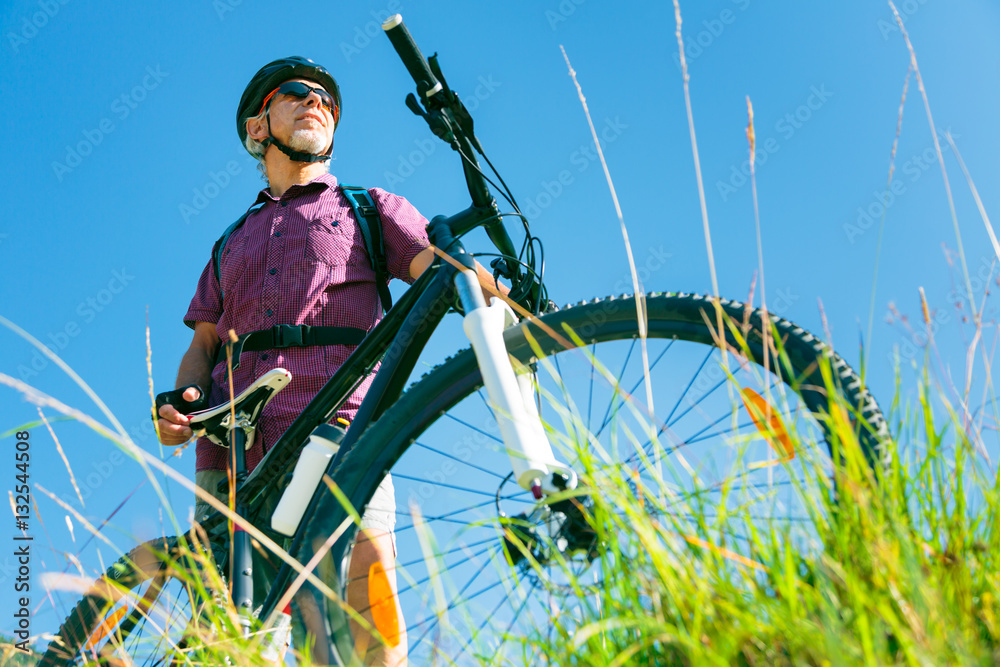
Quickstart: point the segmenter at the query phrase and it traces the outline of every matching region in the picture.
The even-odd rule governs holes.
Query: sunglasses
[[[326,90],[318,87],[312,87],[303,82],[295,81],[290,81],[284,83],[277,88],[264,98],[261,107],[262,111],[267,105],[275,94],[282,94],[291,96],[300,99],[306,99],[313,91],[319,96],[321,104],[333,117],[335,124],[339,114],[339,108],[337,107],[333,98]]]

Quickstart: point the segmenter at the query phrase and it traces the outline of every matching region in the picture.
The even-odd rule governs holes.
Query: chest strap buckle
[[[307,344],[303,341],[308,340],[311,328],[309,325],[293,325],[281,324],[273,326],[271,330],[273,338],[273,348],[301,347]]]

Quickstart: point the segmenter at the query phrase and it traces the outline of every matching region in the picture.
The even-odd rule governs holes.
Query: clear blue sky
[[[464,208],[467,198],[457,159],[402,104],[413,84],[378,26],[381,17],[399,10],[425,53],[439,52],[447,80],[472,108],[478,135],[544,240],[550,292],[559,303],[630,290],[626,258],[611,199],[559,46],[566,46],[599,130],[646,290],[711,292],[671,4],[590,0],[307,2],[294,4],[223,0],[188,3],[129,3],[76,0],[6,1],[0,23],[0,81],[6,96],[7,213],[0,224],[1,314],[54,348],[98,393],[145,450],[163,455],[150,432],[145,330],[148,318],[156,392],[170,389],[191,333],[180,321],[214,240],[252,202],[263,183],[234,133],[235,106],[248,79],[264,62],[296,53],[324,63],[340,81],[345,103],[331,170],[344,182],[385,187],[410,199],[427,217]],[[758,149],[758,185],[768,301],[781,314],[822,335],[821,301],[835,346],[855,366],[869,315],[880,208],[909,57],[885,3],[767,3],[757,0],[683,2],[693,109],[721,294],[745,300],[757,266],[751,187],[739,172],[747,157],[745,96],[753,99]],[[892,302],[915,323],[920,321],[918,287],[925,288],[943,361],[961,379],[970,325],[963,325],[950,293],[961,283],[944,250],[957,243],[923,102],[911,79],[896,161],[896,193],[887,209],[868,380],[886,408],[895,386],[889,357],[894,348],[922,357],[903,327],[884,323]],[[1000,8],[989,0],[904,0],[899,4],[914,43],[936,125],[952,133],[989,211],[998,220],[1000,172]],[[119,555],[97,541],[80,551],[89,533],[38,489],[54,491],[95,524],[103,520],[143,478],[140,468],[82,425],[61,422],[56,431],[85,496],[83,506],[71,491],[65,467],[45,429],[32,430],[32,481],[42,520],[33,523],[38,556],[33,572],[63,570],[69,552],[92,574]],[[0,371],[97,416],[94,406],[65,374],[4,328]],[[979,300],[995,254],[952,151],[945,154],[963,242]],[[102,532],[121,551],[160,532],[166,519],[147,483]],[[2,432],[38,417],[35,408],[4,386]],[[432,341],[428,364],[464,343],[456,326]],[[35,632],[54,630],[66,608],[45,602],[33,624]],[[0,555],[0,611],[12,606],[11,558]],[[194,448],[169,463],[192,477]],[[187,516],[188,492],[171,487],[175,510]],[[0,467],[10,485],[14,456],[5,454]],[[983,335],[992,349],[995,325]]]

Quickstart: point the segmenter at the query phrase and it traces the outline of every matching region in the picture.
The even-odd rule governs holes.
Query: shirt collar
[[[289,198],[294,197],[301,193],[323,188],[334,189],[338,186],[338,179],[332,174],[325,172],[308,183],[303,185],[291,185],[282,197]],[[254,205],[270,202],[276,202],[280,199],[275,197],[270,193],[269,187],[260,191]]]

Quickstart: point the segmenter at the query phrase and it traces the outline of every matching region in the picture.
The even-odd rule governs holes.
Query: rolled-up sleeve
[[[184,323],[193,330],[196,322],[218,323],[222,315],[222,300],[218,280],[216,279],[211,258],[206,265],[200,277],[195,294],[184,317]]]
[[[426,228],[428,221],[404,198],[387,192],[379,188],[373,188],[371,192],[381,217],[388,272],[393,277],[412,284],[413,280],[409,273],[409,267],[416,255],[429,245]]]

